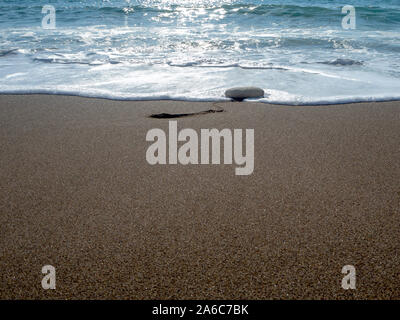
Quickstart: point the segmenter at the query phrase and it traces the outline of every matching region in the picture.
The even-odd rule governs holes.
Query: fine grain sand
[[[400,102],[301,107],[281,106],[256,103],[199,103],[166,101],[128,102],[45,95],[0,95],[0,299],[7,299],[298,299],[373,299],[400,299]],[[157,113],[196,113],[200,115],[177,119],[179,128],[255,129],[255,170],[252,176],[235,176],[235,165],[177,165],[151,166],[146,162],[145,153],[150,143],[145,141],[147,130],[154,128],[168,129],[168,119],[154,119],[147,116]],[[342,267],[349,264],[357,269],[357,290],[341,289]],[[47,264],[55,265],[57,273],[56,290],[43,290],[41,268]],[[200,113],[221,106],[225,113]]]

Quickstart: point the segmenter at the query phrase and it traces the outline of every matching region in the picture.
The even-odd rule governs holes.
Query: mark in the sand
[[[217,113],[224,112],[224,110],[223,109],[219,110],[210,109],[208,110],[199,112],[191,113],[181,113],[173,114],[167,113],[153,114],[149,116],[150,118],[163,119],[179,118],[186,117],[201,115],[212,113]]]

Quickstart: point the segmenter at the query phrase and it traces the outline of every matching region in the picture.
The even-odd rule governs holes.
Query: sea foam
[[[0,2],[0,10],[4,13],[0,22],[0,93],[38,93],[65,94],[114,99],[146,100],[167,99],[198,101],[225,101],[224,91],[230,87],[253,86],[263,88],[268,95],[257,101],[295,105],[304,104],[321,104],[400,99],[400,34],[397,29],[400,22],[400,3],[391,0],[378,4],[371,0],[353,0],[357,14],[357,28],[353,30],[342,30],[341,1],[287,1],[284,5],[277,1],[246,0],[238,1],[106,1],[53,1],[57,16],[57,27],[54,31],[41,29],[41,1],[22,0],[17,3]]]

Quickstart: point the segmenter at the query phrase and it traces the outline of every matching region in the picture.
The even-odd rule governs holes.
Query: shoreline
[[[202,113],[213,107],[213,102],[157,101],[123,101],[60,95],[0,95],[0,267],[4,275],[0,287],[0,299],[256,299],[400,299],[399,257],[400,179],[400,102],[374,102],[313,106],[294,106],[249,102],[218,102],[225,112]],[[248,176],[235,176],[234,165],[149,165],[146,160],[146,132],[157,127],[167,131],[169,120],[178,121],[179,128],[253,129],[255,133],[254,173]],[[357,290],[343,290],[341,269],[346,265],[355,265],[357,273]],[[41,268],[49,264],[57,269],[57,290],[43,290]],[[194,116],[172,119],[154,119],[150,114],[200,113]]]
[[[10,93],[6,92],[0,92],[0,96],[33,96],[37,95],[39,96],[44,95],[55,96],[74,97],[90,99],[94,99],[127,102],[154,102],[161,101],[182,102],[205,103],[219,103],[236,102],[229,98],[223,97],[219,99],[196,99],[184,98],[180,99],[172,98],[119,98],[95,96],[75,94],[61,93],[36,92],[30,93],[20,92],[22,93],[14,92]],[[398,102],[400,101],[400,97],[398,98],[385,98],[373,100],[369,100],[368,98],[355,100],[356,101],[342,101],[328,102],[302,103],[298,104],[290,103],[281,103],[264,101],[248,99],[240,102],[249,103],[258,103],[277,106],[306,107],[324,106],[341,105],[365,103],[375,103]]]

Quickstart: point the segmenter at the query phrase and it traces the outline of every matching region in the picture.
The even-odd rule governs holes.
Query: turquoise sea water
[[[400,0],[374,1],[370,0],[324,1],[198,0],[126,0],[50,1],[24,0],[18,1],[0,0],[0,93],[52,93],[124,99],[222,100],[226,87],[252,85],[264,88],[268,95],[261,101],[288,104],[331,103],[357,101],[400,99]],[[42,6],[53,5],[56,11],[56,29],[42,29]],[[341,12],[344,5],[354,5],[356,14],[356,29],[342,29],[342,19],[346,16]]]

